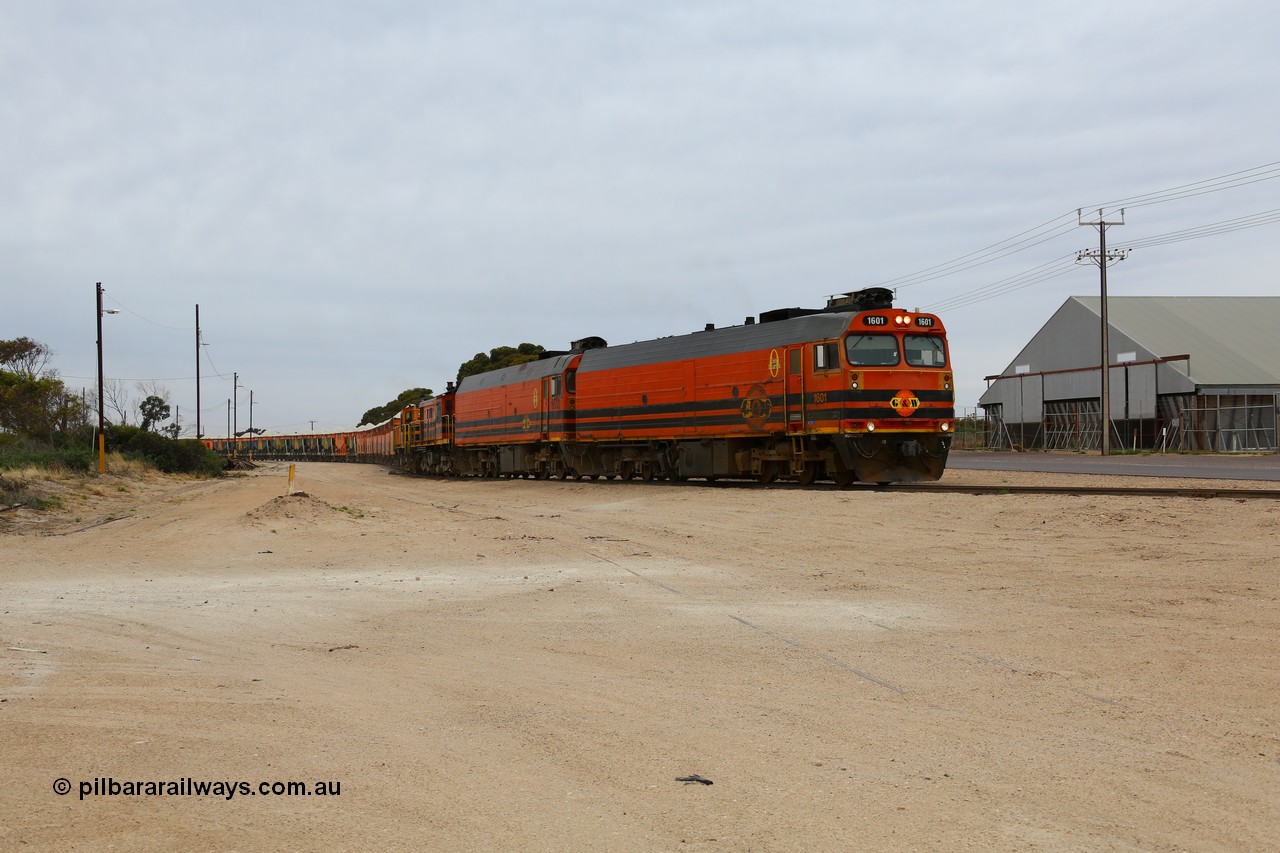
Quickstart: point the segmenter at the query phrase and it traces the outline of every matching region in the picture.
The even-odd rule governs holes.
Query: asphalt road
[[[1103,457],[1096,454],[1068,453],[973,451],[952,451],[947,462],[948,468],[1061,473],[1077,473],[1180,478],[1280,481],[1280,454],[1252,455],[1127,455]]]

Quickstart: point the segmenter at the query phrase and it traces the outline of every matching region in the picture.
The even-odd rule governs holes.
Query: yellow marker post
[[[287,494],[291,494],[295,473],[296,465],[291,463],[289,467]]]

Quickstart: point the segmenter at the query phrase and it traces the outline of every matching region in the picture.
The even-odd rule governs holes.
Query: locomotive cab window
[[[906,360],[909,365],[920,367],[944,367],[946,363],[945,349],[942,337],[930,335],[906,335],[904,339]]]
[[[839,368],[837,343],[828,343],[818,344],[814,346],[814,370],[829,370]]]
[[[550,386],[550,396],[553,398],[559,398],[561,391],[561,378],[557,376],[555,377],[551,377]]]
[[[893,366],[899,364],[898,341],[895,335],[888,334],[851,334],[845,340],[846,356],[851,366]]]

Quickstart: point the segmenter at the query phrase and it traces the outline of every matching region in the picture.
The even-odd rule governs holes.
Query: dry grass
[[[43,481],[64,482],[79,481],[96,477],[97,473],[96,458],[93,470],[87,473],[70,469],[58,464],[49,467],[29,466],[3,471],[3,477],[17,481]],[[105,457],[105,468],[108,475],[130,478],[139,478],[154,474],[157,470],[149,462],[126,458],[118,453],[108,453]]]
[[[116,453],[108,453],[106,457],[106,480],[102,479],[95,470],[88,473],[69,469],[63,466],[40,467],[30,466],[0,472],[0,505],[7,507],[23,506],[36,511],[52,511],[66,508],[65,500],[73,497],[83,501],[92,498],[102,498],[114,493],[130,493],[138,483],[162,476],[149,463],[128,459]]]
[[[157,470],[151,463],[134,459],[127,459],[116,453],[111,453],[106,455],[106,472],[112,475],[129,478],[139,478],[155,474]]]

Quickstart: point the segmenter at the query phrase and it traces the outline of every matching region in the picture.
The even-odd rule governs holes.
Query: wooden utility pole
[[[99,281],[96,286],[97,357],[98,369],[98,414],[99,418],[97,442],[98,446],[98,471],[99,475],[105,474],[105,431],[104,384],[102,318],[104,314],[114,314],[119,313],[118,309],[109,309],[103,307],[103,287]]]
[[[98,447],[99,464],[98,469],[99,476],[105,473],[105,438],[104,434],[105,426],[102,326],[103,306],[103,288],[99,281],[96,285],[97,360],[98,374]]]
[[[201,345],[200,328],[199,305],[195,304],[195,311],[196,339],[195,341],[196,373],[196,439],[202,438],[201,421],[201,383],[200,366],[201,354],[200,349]]]
[[[1099,209],[1097,221],[1085,222],[1082,217],[1082,211],[1078,209],[1078,225],[1096,227],[1099,233],[1099,248],[1095,250],[1083,250],[1077,254],[1077,262],[1091,261],[1098,265],[1100,272],[1100,300],[1101,332],[1100,362],[1101,382],[1100,400],[1101,426],[1101,456],[1110,455],[1111,439],[1109,362],[1109,331],[1107,285],[1107,268],[1109,263],[1121,261],[1128,255],[1128,250],[1107,252],[1106,243],[1106,231],[1109,226],[1124,225],[1124,210],[1120,209],[1120,218],[1116,221],[1107,221]]]

